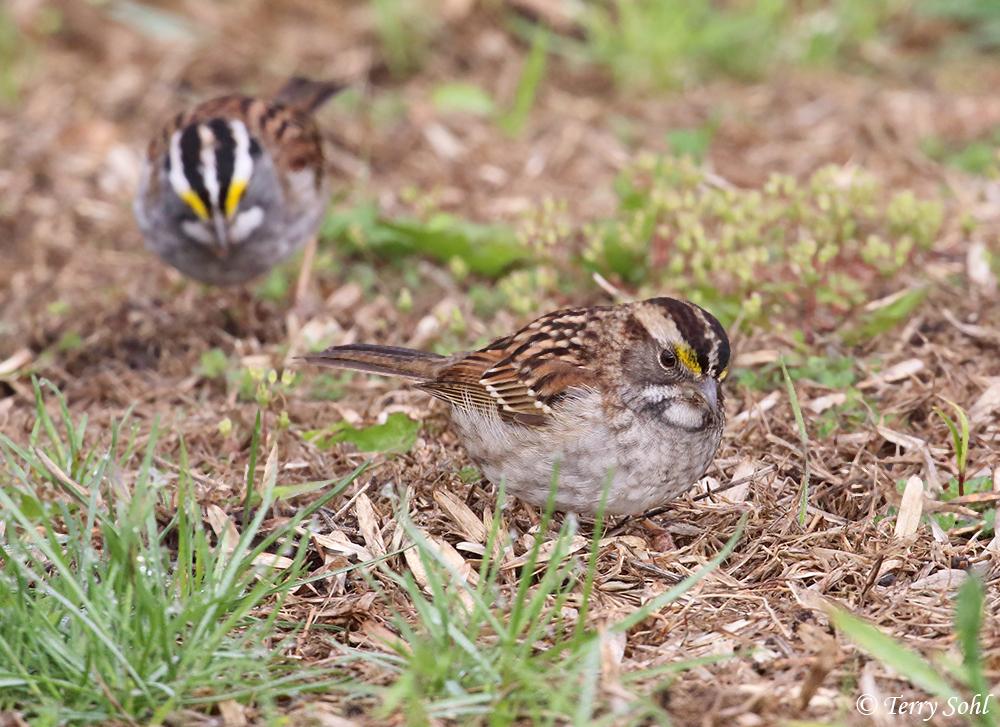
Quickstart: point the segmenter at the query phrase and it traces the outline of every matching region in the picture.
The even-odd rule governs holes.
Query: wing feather
[[[591,366],[589,354],[580,346],[581,332],[589,319],[581,311],[569,310],[547,315],[533,322],[513,335],[496,341],[444,368],[434,380],[420,384],[422,388],[458,407],[476,410],[485,413],[495,412],[505,421],[534,426],[545,426],[559,403],[571,390],[595,386],[597,375]]]

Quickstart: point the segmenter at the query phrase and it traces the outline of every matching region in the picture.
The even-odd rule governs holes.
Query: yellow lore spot
[[[690,346],[684,345],[679,345],[675,347],[676,355],[679,361],[694,374],[701,375],[702,371],[695,352]]]
[[[200,197],[194,191],[189,189],[184,192],[180,195],[183,200],[195,213],[201,220],[209,220],[209,213]]]
[[[729,368],[727,367],[719,374],[718,379],[721,382],[725,381],[729,374]]]
[[[228,190],[227,197],[225,201],[225,214],[227,218],[231,219],[236,213],[239,203],[247,185],[245,181],[241,181],[233,180]]]

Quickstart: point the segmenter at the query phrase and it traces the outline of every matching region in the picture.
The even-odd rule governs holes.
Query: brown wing
[[[593,341],[587,326],[594,318],[593,308],[588,316],[579,310],[558,311],[538,319],[511,336],[498,340],[481,350],[470,354],[442,370],[435,379],[419,386],[457,406],[497,412],[503,420],[542,427],[571,389],[595,386],[597,376],[592,367],[591,345]]]

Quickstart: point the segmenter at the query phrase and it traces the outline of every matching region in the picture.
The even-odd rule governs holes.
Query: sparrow
[[[703,475],[719,449],[725,418],[722,384],[729,372],[730,344],[722,324],[705,309],[684,300],[661,297],[625,304],[561,310],[544,315],[515,332],[480,349],[446,356],[404,348],[364,344],[339,345],[304,357],[308,363],[409,379],[419,388],[448,403],[461,443],[487,480],[534,506],[546,505],[555,478],[555,508],[590,516],[599,511],[606,489],[605,514],[638,515],[682,495]]]
[[[260,276],[315,237],[329,200],[330,193],[320,132],[311,114],[343,86],[294,77],[270,101],[243,95],[228,95],[208,100],[188,111],[175,115],[149,143],[133,210],[147,247],[169,264],[191,278],[214,285],[236,285]]]

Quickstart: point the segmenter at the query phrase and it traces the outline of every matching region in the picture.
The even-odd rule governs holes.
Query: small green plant
[[[248,366],[240,370],[229,372],[230,379],[237,389],[238,397],[241,401],[254,401],[261,409],[269,409],[274,404],[284,405],[288,393],[295,388],[298,378],[297,374],[290,369],[286,369],[279,375],[276,369]]]
[[[923,303],[927,296],[929,289],[925,286],[919,286],[903,292],[890,303],[864,313],[856,320],[849,321],[843,331],[843,340],[849,344],[857,344],[885,333],[897,327],[907,320]]]
[[[495,278],[511,268],[530,260],[530,252],[522,246],[513,230],[502,225],[483,225],[467,221],[446,213],[434,212],[420,218],[405,218],[389,219],[380,214],[375,203],[366,203],[328,216],[321,233],[324,239],[333,239],[350,246],[359,252],[371,252],[382,257],[399,258],[416,255],[424,255],[480,275]]]
[[[954,410],[958,421],[954,420],[938,407],[934,407],[934,411],[946,424],[951,434],[956,463],[958,491],[960,496],[965,494],[965,484],[970,434],[970,425],[968,417],[963,408],[950,400],[944,399]]]
[[[208,379],[216,379],[224,377],[227,373],[229,369],[229,363],[228,358],[224,351],[218,348],[213,348],[201,354],[198,366],[196,372],[201,376]]]
[[[409,451],[414,445],[421,426],[420,422],[412,419],[405,414],[399,412],[395,412],[388,415],[384,423],[361,427],[354,427],[344,422],[337,422],[321,430],[311,430],[304,433],[304,438],[321,448],[328,448],[339,442],[348,442],[354,444],[360,452],[404,453]]]
[[[254,287],[254,294],[260,299],[273,302],[280,302],[287,298],[291,285],[291,277],[288,268],[282,264],[274,268],[258,283]]]
[[[980,645],[980,639],[985,601],[984,586],[978,577],[969,575],[959,590],[955,602],[954,631],[962,659],[961,664],[942,657],[929,661],[897,639],[887,634],[868,622],[840,608],[830,607],[827,612],[833,625],[869,655],[932,696],[944,701],[940,707],[951,706],[957,710],[959,704],[970,705],[970,710],[965,712],[953,712],[982,727],[997,727],[1000,708],[990,696],[989,684],[985,676],[986,667]],[[977,705],[976,713],[972,711],[972,705]]]
[[[697,163],[702,163],[706,156],[718,126],[716,120],[694,128],[677,128],[669,130],[666,134],[667,143],[672,153],[678,157],[687,156]]]
[[[921,144],[921,148],[926,155],[934,160],[951,166],[971,175],[982,176],[992,179],[1000,178],[1000,128],[987,137],[970,141],[962,144],[956,144],[937,137],[926,138]]]
[[[357,476],[355,472],[269,534],[262,527],[275,497],[277,467],[273,450],[258,488],[260,503],[236,539],[217,538],[204,524],[182,443],[176,478],[155,468],[158,432],[155,424],[142,450],[138,449],[139,432],[125,429],[126,420],[113,426],[107,448],[88,447],[87,420],[72,421],[62,395],[48,383],[35,381],[36,423],[26,445],[0,435],[0,575],[0,712],[12,710],[39,724],[118,722],[160,723],[181,709],[210,710],[225,699],[266,705],[278,697],[317,688],[334,688],[343,678],[336,668],[306,668],[283,657],[296,628],[277,621],[283,600],[304,581],[308,541],[295,530]],[[58,404],[58,415],[49,415],[43,394],[46,389]],[[121,481],[125,472],[135,474],[129,486]]]
[[[644,156],[620,177],[616,186],[619,199],[618,214],[583,229],[583,264],[606,277],[654,292],[681,290],[727,322],[741,317],[748,325],[790,314],[837,313],[833,320],[866,302],[873,287],[890,284],[899,271],[920,261],[934,241],[942,221],[941,205],[919,200],[906,190],[889,195],[887,203],[875,179],[858,171],[826,166],[804,182],[775,174],[762,189],[740,189],[717,184],[690,160]],[[861,335],[877,335],[913,311],[927,291],[917,288],[876,313],[876,319],[861,327]]]
[[[834,390],[850,389],[857,381],[856,363],[854,357],[837,355],[823,356],[788,352],[783,359],[793,380],[806,380]],[[755,370],[747,369],[737,371],[736,379],[740,384],[756,390],[767,391],[773,390],[784,382],[780,362],[766,365]]]

